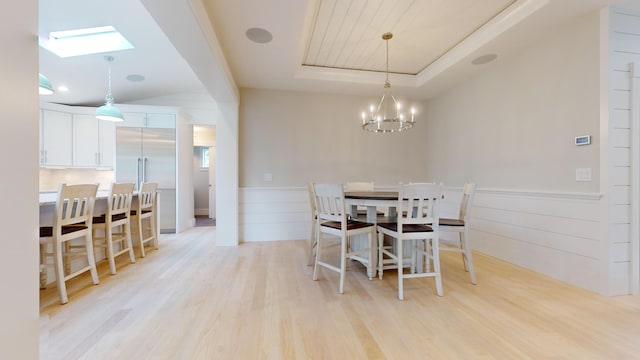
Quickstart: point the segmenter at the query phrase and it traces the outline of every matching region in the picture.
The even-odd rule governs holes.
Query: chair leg
[[[96,266],[93,249],[93,242],[92,237],[90,232],[85,237],[85,243],[87,256],[88,264],[90,268],[90,272],[92,279],[93,284],[95,285],[99,284],[99,279]]]
[[[415,254],[416,252],[416,272],[419,273],[424,273],[425,271],[424,265],[425,249],[425,243],[427,240],[422,239],[424,240],[417,240],[416,243]]]
[[[111,274],[114,275],[116,274],[115,259],[114,255],[113,242],[113,232],[111,227],[105,226],[105,234],[107,249],[107,256],[109,264]]]
[[[371,280],[375,277],[376,267],[376,263],[377,255],[375,252],[376,247],[373,245],[377,243],[375,227],[371,227],[372,229],[368,235],[368,239],[369,253],[367,271],[369,280]]]
[[[47,244],[40,244],[40,289],[44,289],[46,288],[47,278],[46,257],[46,250]]]
[[[431,257],[432,250],[431,239],[426,239],[425,242],[425,257],[424,255],[425,261],[425,272],[430,272],[431,270],[431,263],[432,255]]]
[[[156,223],[155,218],[156,214],[154,210],[154,214],[151,216],[149,218],[151,229],[151,233],[153,238],[152,243],[155,250],[159,249],[159,245],[158,236],[156,229]]]
[[[384,268],[383,259],[383,253],[384,239],[384,235],[381,231],[378,234],[378,273],[379,279],[383,279],[383,266]]]
[[[140,247],[141,257],[145,257],[144,243],[143,230],[143,225],[142,221],[141,214],[139,214],[138,221],[139,244]]]
[[[399,239],[396,239],[397,243],[396,252],[397,270],[398,278],[398,296],[399,300],[403,300],[403,240]]]
[[[319,232],[318,237],[316,243],[316,252],[314,266],[313,275],[312,280],[316,281],[318,277],[318,273],[319,261],[321,254],[321,244],[322,234],[320,233]]]
[[[343,236],[341,240],[341,250],[340,271],[340,278],[339,293],[342,294],[344,293],[344,282],[346,270],[346,262],[347,244],[347,240],[346,236]]]
[[[309,242],[308,260],[307,265],[309,266],[314,264],[314,255],[316,250],[317,242],[316,227],[317,229],[316,222],[312,220],[312,225],[311,234]]]
[[[458,232],[459,238],[459,246],[461,250],[461,255],[465,272],[468,272],[468,268],[467,259],[465,253],[464,237],[462,233],[460,232]]]
[[[127,223],[123,225],[123,230],[125,234],[126,238],[126,242],[129,252],[130,260],[131,264],[136,262],[135,255],[133,249],[132,239],[131,232],[131,228],[130,223]]]
[[[65,277],[66,275],[71,273],[71,262],[69,261],[64,261],[64,273]],[[67,254],[66,256],[69,257],[69,255],[71,252],[71,245],[70,241],[65,241],[64,244],[64,253]]]
[[[62,244],[59,242],[54,240],[53,247],[54,266],[54,270],[58,292],[61,304],[66,304],[68,301],[65,282],[65,273],[64,269],[65,265],[63,261],[62,252]]]
[[[439,256],[439,239],[436,235],[432,240],[432,247],[433,265],[435,274],[436,288],[438,296],[443,296],[442,281],[441,276]]]
[[[411,240],[410,250],[410,272],[411,274],[415,274],[417,269],[417,259],[416,255],[417,247],[417,240]]]
[[[472,251],[467,240],[468,238],[467,233],[465,228],[465,232],[460,234],[463,246],[463,255],[465,260],[466,260],[465,264],[467,265],[468,271],[470,275],[471,283],[475,285],[477,284],[472,258]]]

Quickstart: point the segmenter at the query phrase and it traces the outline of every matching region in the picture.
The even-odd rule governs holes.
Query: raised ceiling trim
[[[421,71],[415,75],[391,73],[390,79],[393,86],[414,87],[420,87],[476,51],[509,29],[548,4],[551,0],[515,0],[517,1],[494,17]],[[337,81],[352,83],[371,84],[381,83],[384,79],[384,73],[379,71],[345,69],[319,66],[310,66],[302,64],[308,50],[308,40],[301,47],[299,64],[294,77],[301,79],[307,79]],[[315,15],[319,0],[311,1],[308,9],[306,27],[302,39],[307,39],[312,30],[315,20]]]

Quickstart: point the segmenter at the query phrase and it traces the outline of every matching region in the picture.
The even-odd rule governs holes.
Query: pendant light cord
[[[111,62],[113,61],[113,57],[109,56],[104,57],[108,62],[108,90],[106,98],[105,97],[106,102],[112,105],[113,103],[113,98],[111,88]]]

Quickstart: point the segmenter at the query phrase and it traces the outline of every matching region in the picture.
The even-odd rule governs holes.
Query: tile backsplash
[[[114,170],[80,169],[76,168],[56,169],[40,168],[39,175],[39,188],[41,192],[52,191],[57,191],[60,183],[72,184],[91,183],[99,183],[99,189],[104,190],[108,190],[115,177],[114,176]]]

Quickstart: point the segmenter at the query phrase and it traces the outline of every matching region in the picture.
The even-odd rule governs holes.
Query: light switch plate
[[[590,168],[576,168],[576,181],[586,181],[584,182],[592,181],[592,169]]]

